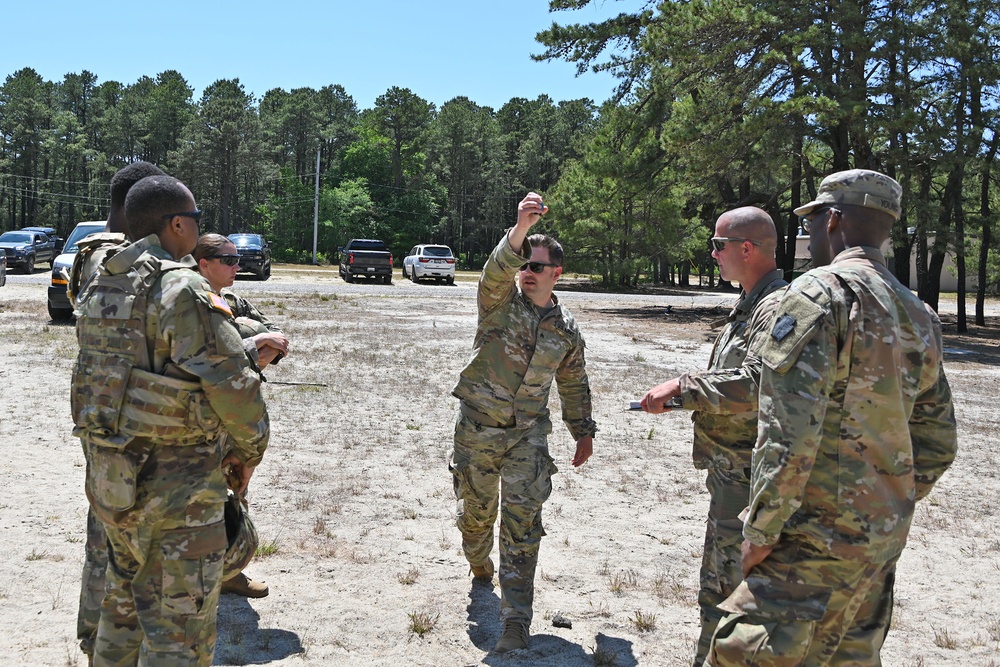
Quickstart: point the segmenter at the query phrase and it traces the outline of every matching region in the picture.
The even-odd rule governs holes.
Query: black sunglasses
[[[520,271],[524,271],[527,269],[536,274],[540,274],[544,271],[545,267],[555,267],[559,266],[558,264],[537,262],[528,262],[520,267]]]
[[[733,237],[714,237],[710,239],[713,249],[717,252],[721,252],[724,250],[726,242],[749,242],[756,246],[763,246],[762,242],[755,241],[750,239]]]
[[[193,210],[195,211],[181,212],[170,213],[162,215],[162,219],[169,219],[177,216],[191,218],[199,222],[202,215],[203,211],[199,210]]]
[[[209,259],[217,259],[223,264],[227,266],[234,266],[238,264],[240,259],[240,254],[218,254],[210,257]]]

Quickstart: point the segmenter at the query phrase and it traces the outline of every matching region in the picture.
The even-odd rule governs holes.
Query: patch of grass
[[[637,630],[638,632],[643,633],[652,632],[656,627],[656,615],[651,613],[647,613],[637,609],[629,620]]]
[[[609,589],[615,596],[623,596],[628,590],[636,588],[638,583],[638,573],[634,570],[630,569],[617,572],[609,578]]]
[[[418,569],[412,566],[407,572],[397,574],[397,580],[404,585],[412,585],[418,580],[420,573]]]
[[[258,546],[255,552],[255,556],[258,558],[263,558],[277,554],[280,550],[279,546],[279,542],[277,538],[271,540],[266,542],[261,542]]]
[[[995,642],[1000,642],[1000,620],[994,620],[989,624],[987,626],[987,632],[991,640]]]
[[[595,667],[617,667],[616,655],[612,652],[600,647],[591,647],[591,658]]]
[[[407,430],[419,431],[421,427],[419,424],[418,424],[407,422],[405,426]]]
[[[414,520],[418,518],[418,514],[417,511],[411,508],[404,508],[402,512],[403,517],[406,519]]]
[[[943,648],[953,650],[958,648],[957,641],[952,637],[947,629],[937,630],[939,629],[933,629],[934,635],[934,644],[940,648]]]
[[[437,625],[439,618],[439,614],[433,614],[427,611],[415,611],[407,613],[410,621],[408,630],[422,638],[426,634],[433,630]]]
[[[27,561],[35,561],[42,560],[48,557],[48,552],[46,551],[39,552],[39,551],[33,549],[32,551],[26,558]]]
[[[327,531],[327,527],[325,519],[322,517],[316,517],[313,525],[312,532],[317,535],[324,535]]]

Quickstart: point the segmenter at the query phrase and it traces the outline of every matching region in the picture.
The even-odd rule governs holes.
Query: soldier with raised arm
[[[556,379],[565,422],[577,444],[572,466],[581,466],[591,457],[596,426],[591,417],[591,397],[584,356],[584,341],[574,319],[551,292],[562,271],[563,249],[552,237],[527,234],[547,209],[539,195],[530,192],[519,204],[516,224],[505,234],[483,268],[478,287],[478,323],[473,354],[452,394],[461,400],[451,463],[464,554],[476,579],[493,580],[494,566],[490,556],[498,510],[500,515],[499,579],[504,630],[493,652],[502,653],[527,647],[532,613],[535,572],[542,533],[541,510],[552,489],[551,476],[557,469],[548,450],[547,437],[552,427],[547,407],[552,379]]]

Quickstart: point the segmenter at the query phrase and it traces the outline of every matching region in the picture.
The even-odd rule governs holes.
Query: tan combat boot
[[[232,578],[223,582],[222,587],[222,593],[229,593],[249,598],[261,598],[266,597],[269,593],[269,589],[266,583],[254,581],[248,577],[241,571],[239,574]]]
[[[480,565],[470,565],[470,571],[475,579],[487,580],[491,581],[495,573],[493,560],[488,558],[486,562]]]
[[[494,648],[493,653],[500,654],[521,649],[526,649],[528,645],[529,633],[527,624],[519,621],[505,620],[504,632]]]

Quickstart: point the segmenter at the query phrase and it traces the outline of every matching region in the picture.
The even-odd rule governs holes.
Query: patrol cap
[[[816,199],[793,210],[797,216],[807,215],[817,208],[830,205],[847,204],[871,208],[889,213],[897,221],[900,217],[902,188],[896,180],[878,172],[862,169],[855,169],[834,173],[824,178],[820,185]]]

